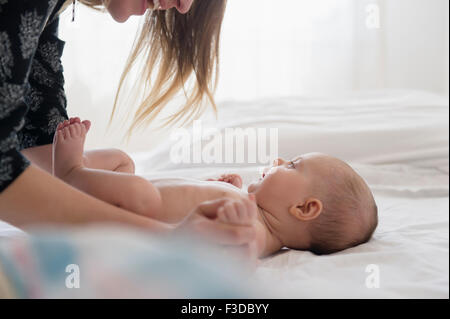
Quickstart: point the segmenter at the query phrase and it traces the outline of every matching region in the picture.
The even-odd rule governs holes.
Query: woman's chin
[[[112,16],[115,21],[119,23],[124,23],[129,19],[129,15],[125,15],[127,16]]]
[[[107,10],[111,16],[115,21],[119,23],[123,23],[127,21],[128,20],[130,16],[129,12],[126,10],[120,7],[114,6],[110,6],[112,7],[108,7]]]

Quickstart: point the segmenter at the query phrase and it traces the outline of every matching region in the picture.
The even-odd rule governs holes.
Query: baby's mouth
[[[259,178],[261,180],[265,178],[269,170],[268,168],[261,168],[259,171],[260,175],[261,174]]]

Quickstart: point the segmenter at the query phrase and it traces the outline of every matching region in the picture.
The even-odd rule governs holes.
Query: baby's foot
[[[60,124],[55,134],[53,146],[53,174],[63,180],[67,181],[71,172],[78,168],[83,167],[83,158],[84,144],[87,131],[90,126],[90,122],[86,121],[82,122],[76,119],[72,119]]]

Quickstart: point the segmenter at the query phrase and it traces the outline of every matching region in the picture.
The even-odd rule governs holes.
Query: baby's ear
[[[317,218],[322,212],[323,210],[323,205],[321,201],[315,198],[310,198],[303,204],[300,203],[294,206],[294,205],[289,208],[289,212],[291,215],[299,220],[304,221],[310,221]]]

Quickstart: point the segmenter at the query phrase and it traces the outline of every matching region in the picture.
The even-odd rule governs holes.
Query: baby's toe
[[[90,130],[91,126],[91,122],[88,120],[83,121],[82,123],[86,129],[86,133],[87,132]]]
[[[69,129],[71,137],[74,138],[79,136],[77,128],[77,125],[75,124],[73,124],[69,126]]]
[[[68,126],[64,127],[61,131],[63,132],[64,139],[67,139],[71,137],[70,127]]]
[[[79,123],[80,123],[80,118],[76,117],[72,117],[74,118],[70,118],[69,121],[70,124]]]
[[[55,136],[54,138],[56,143],[63,141],[64,141],[64,134],[63,130],[58,130],[55,132]]]
[[[70,124],[70,120],[65,120],[63,123],[63,127],[65,128],[69,126]]]
[[[85,133],[85,129],[83,124],[76,124],[76,129],[77,135],[78,137],[82,137]]]

